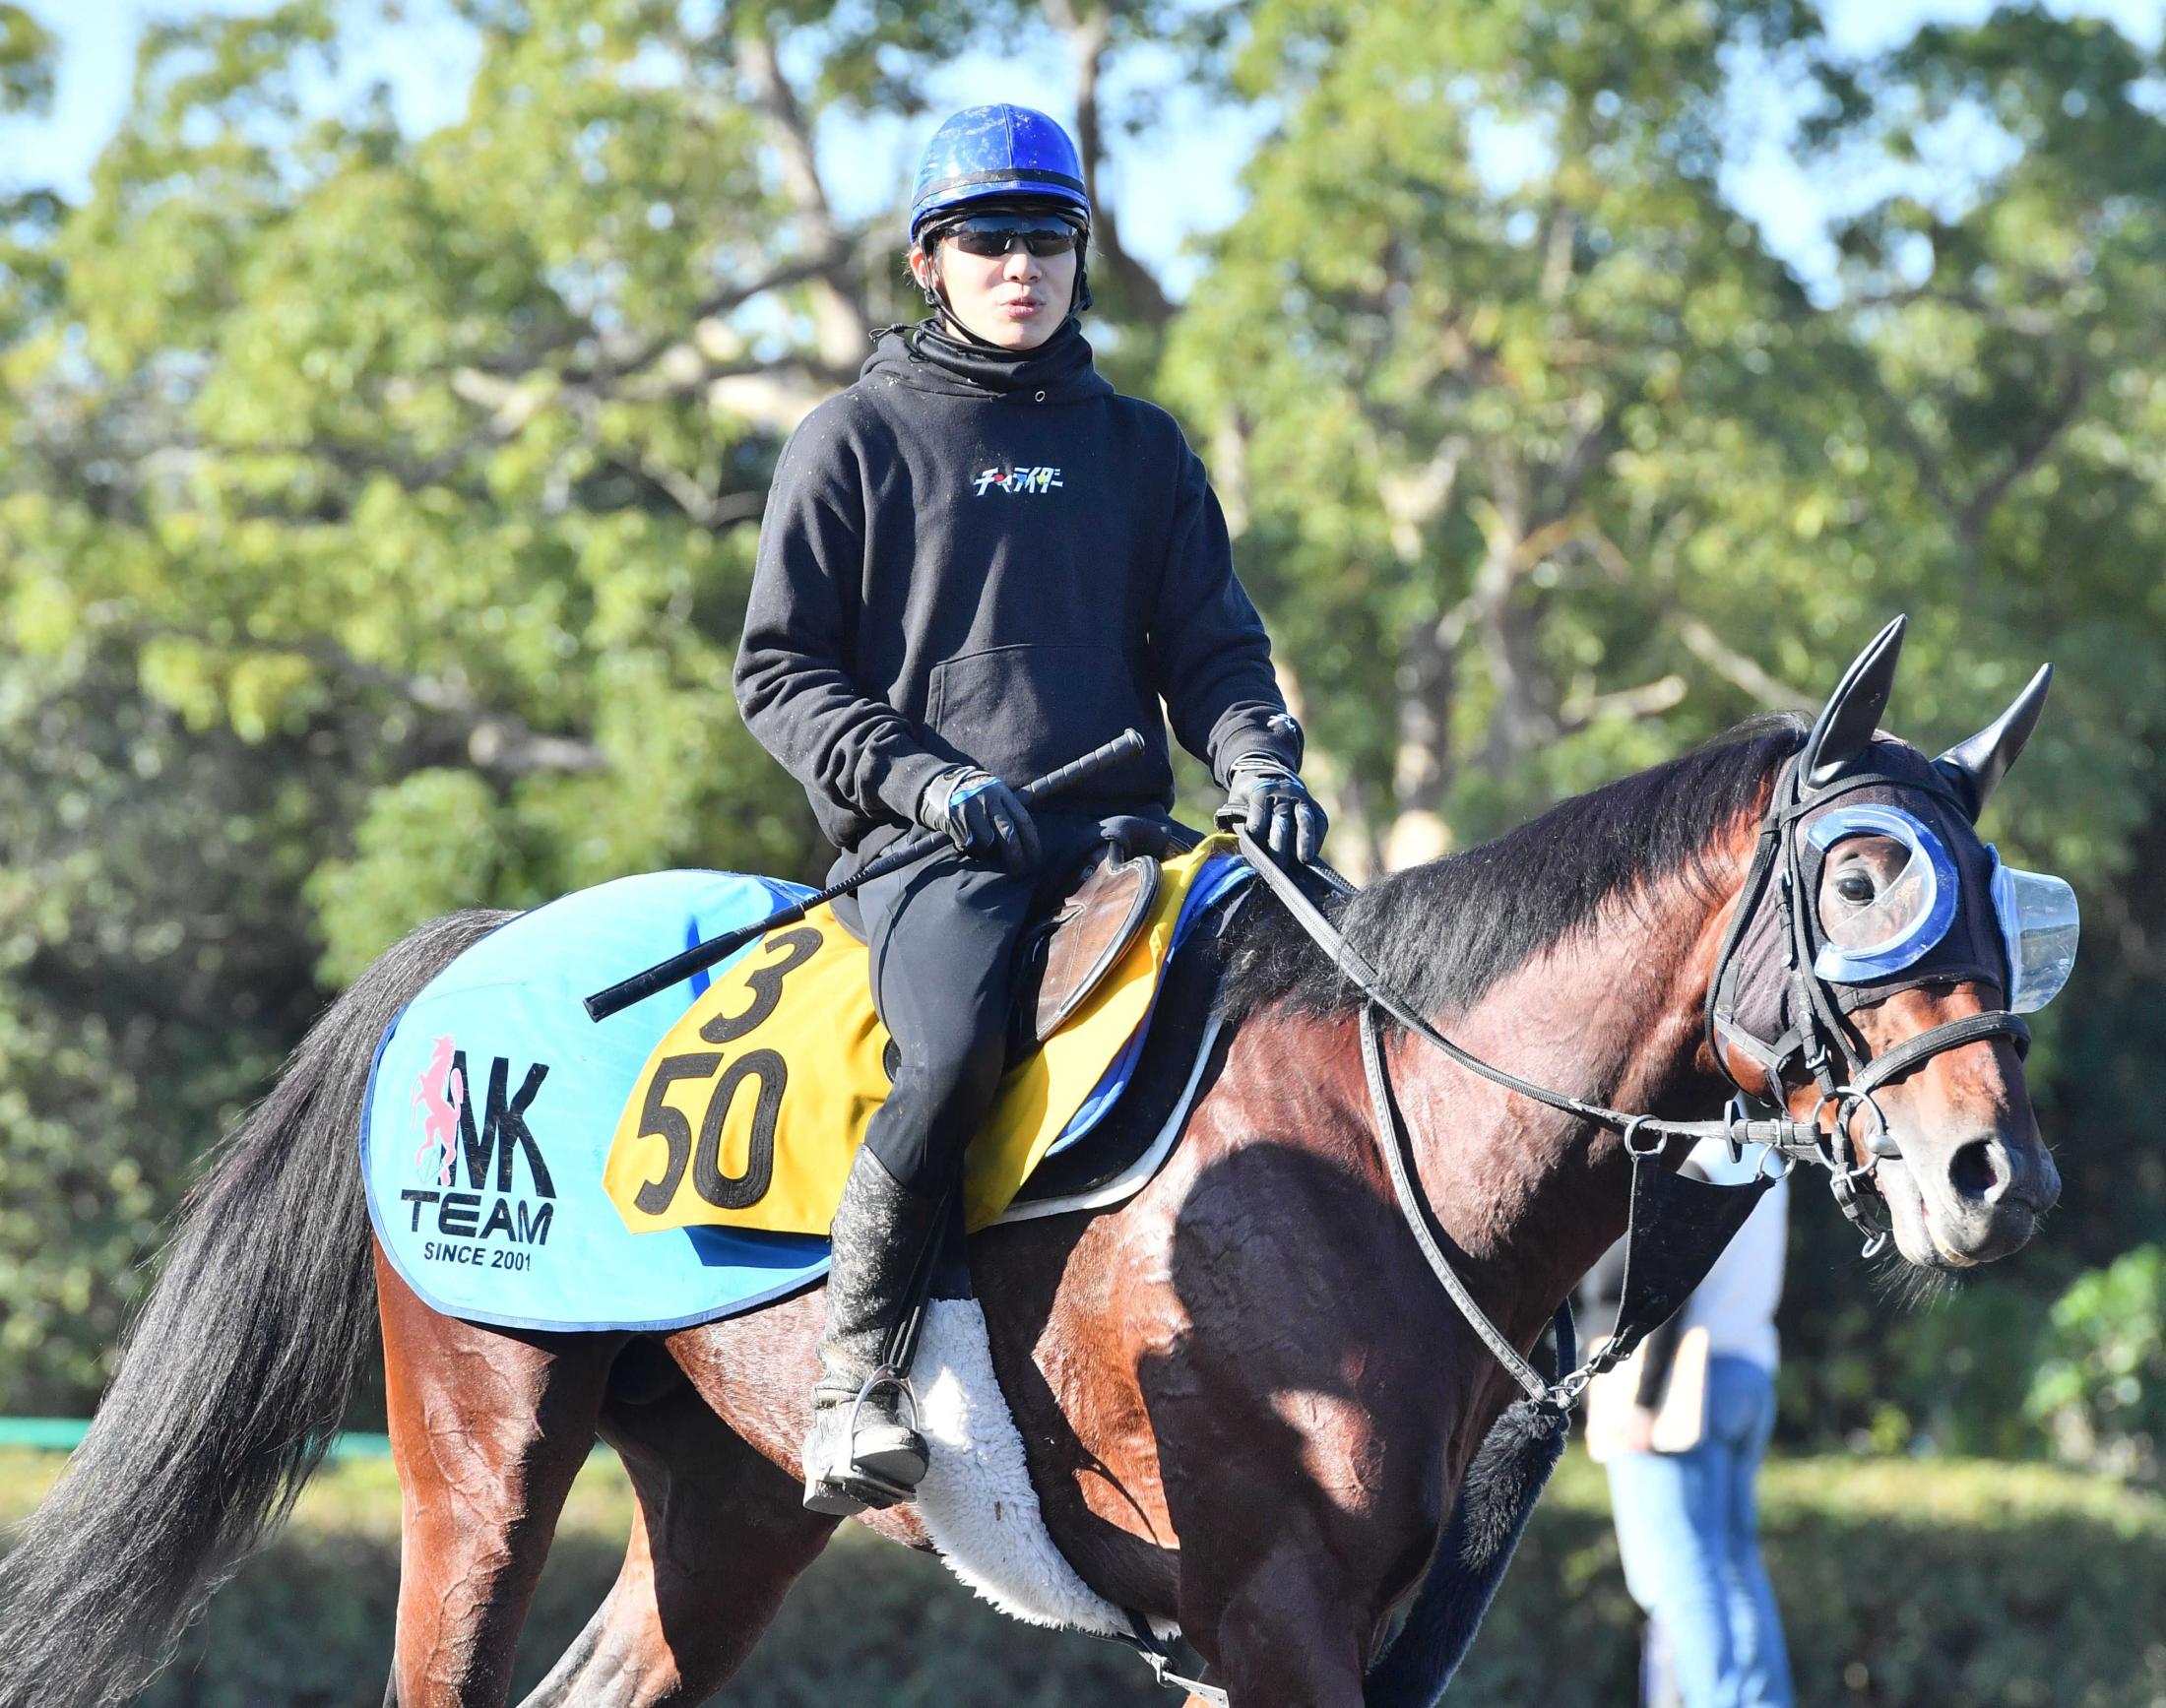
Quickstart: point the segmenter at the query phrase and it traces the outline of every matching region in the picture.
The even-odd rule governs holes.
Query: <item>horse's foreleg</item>
[[[1222,1581],[1184,1557],[1182,1564],[1183,1626],[1212,1666],[1210,1676],[1227,1690],[1233,1708],[1362,1708],[1367,1635],[1373,1617],[1366,1595],[1355,1592],[1317,1537],[1300,1535],[1300,1527],[1289,1527],[1259,1555],[1242,1557]],[[1216,1615],[1208,1625],[1187,1612],[1192,1599],[1208,1603]]]
[[[803,1511],[797,1481],[753,1451],[711,1411],[688,1382],[678,1381],[658,1399],[609,1406],[601,1431],[622,1457],[638,1497],[633,1536],[620,1574],[595,1620],[522,1708],[669,1708],[704,1702],[735,1673],[776,1613],[792,1583],[824,1547],[838,1521]]]
[[[598,1335],[519,1338],[439,1315],[418,1299],[378,1253],[378,1288],[385,1342],[390,1437],[402,1490],[402,1562],[392,1700],[401,1708],[494,1708],[508,1700],[513,1653],[566,1493],[591,1448],[620,1337]]]

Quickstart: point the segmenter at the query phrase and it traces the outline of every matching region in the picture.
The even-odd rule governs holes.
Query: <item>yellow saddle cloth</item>
[[[890,1039],[871,1002],[868,953],[822,908],[771,933],[714,982],[653,1050],[621,1116],[604,1174],[605,1190],[634,1233],[705,1225],[824,1235],[867,1123],[890,1090],[885,1060]],[[1003,1077],[991,1116],[965,1156],[965,1214],[972,1230],[995,1221],[1084,1104],[1149,1012],[1186,900],[1210,860],[1231,851],[1231,839],[1220,836],[1164,864],[1162,887],[1146,926],[1068,1023]]]

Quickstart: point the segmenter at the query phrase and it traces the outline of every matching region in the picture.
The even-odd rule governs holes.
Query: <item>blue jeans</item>
[[[1779,1614],[1759,1553],[1754,1481],[1771,1433],[1774,1411],[1773,1376],[1752,1360],[1721,1356],[1709,1360],[1706,1430],[1698,1447],[1680,1454],[1635,1453],[1617,1457],[1607,1467],[1623,1567],[1633,1598],[1665,1634],[1685,1708],[1791,1708],[1793,1693]]]

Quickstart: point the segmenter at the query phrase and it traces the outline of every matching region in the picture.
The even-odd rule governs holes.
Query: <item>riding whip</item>
[[[800,920],[811,910],[937,851],[953,846],[944,832],[927,831],[907,839],[845,880],[792,904],[764,919],[707,940],[584,999],[589,1016],[597,1023],[694,974],[714,966],[771,930]],[[1022,787],[1016,793],[1028,807],[1145,750],[1144,737],[1130,727],[1097,749]]]

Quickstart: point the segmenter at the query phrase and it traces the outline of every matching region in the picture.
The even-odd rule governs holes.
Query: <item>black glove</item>
[[[1040,840],[1027,808],[1017,793],[998,778],[976,767],[961,767],[936,775],[920,798],[916,817],[925,828],[946,834],[960,853],[979,857],[991,856],[1011,875],[1024,875],[1035,869],[1041,857]]]
[[[1292,858],[1305,865],[1318,856],[1327,827],[1326,816],[1296,774],[1274,759],[1258,757],[1235,762],[1228,797],[1216,816],[1222,829],[1240,824],[1281,861]]]

